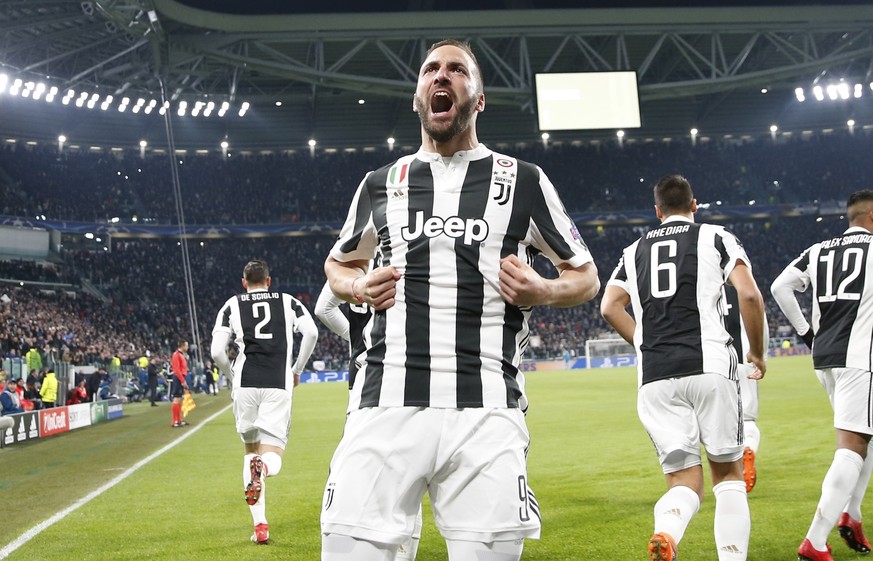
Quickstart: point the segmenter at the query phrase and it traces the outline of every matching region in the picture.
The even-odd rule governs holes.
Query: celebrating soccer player
[[[450,561],[513,561],[521,558],[524,538],[540,536],[539,508],[527,481],[526,459],[529,437],[522,410],[527,402],[518,369],[527,341],[527,322],[533,305],[573,306],[594,298],[600,286],[592,257],[543,171],[534,165],[492,151],[477,140],[476,117],[486,108],[481,70],[468,44],[448,39],[431,46],[420,69],[413,107],[421,122],[421,149],[367,175],[355,193],[349,215],[324,267],[333,292],[346,301],[370,305],[375,314],[367,326],[366,345],[351,393],[349,413],[344,433],[331,462],[322,511],[322,561],[393,561],[400,544],[412,534],[423,493],[429,492],[436,524],[445,539]],[[562,274],[556,279],[543,279],[529,264],[536,252],[548,256]],[[377,252],[383,257],[381,266],[368,269]]]

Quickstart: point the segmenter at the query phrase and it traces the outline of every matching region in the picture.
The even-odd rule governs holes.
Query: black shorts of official
[[[171,382],[171,387],[170,396],[173,398],[182,398],[184,395],[184,388],[181,382],[174,376]]]

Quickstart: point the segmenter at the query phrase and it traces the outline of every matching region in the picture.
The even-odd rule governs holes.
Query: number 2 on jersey
[[[274,334],[263,331],[264,327],[268,325],[271,319],[271,311],[268,303],[264,302],[258,302],[253,305],[252,312],[254,319],[260,318],[263,313],[263,318],[260,322],[256,324],[254,331],[254,337],[257,339],[272,339]]]

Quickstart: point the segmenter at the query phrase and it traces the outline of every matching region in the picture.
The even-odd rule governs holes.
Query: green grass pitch
[[[0,528],[0,547],[10,544],[25,532],[73,504],[194,427],[203,426],[196,433],[10,553],[8,559],[24,561],[87,560],[320,560],[319,511],[329,460],[342,431],[347,390],[342,384],[313,384],[295,391],[291,438],[281,474],[269,480],[267,497],[272,543],[266,547],[250,544],[251,518],[241,495],[242,446],[235,434],[229,408],[207,424],[202,422],[229,405],[229,393],[200,397],[187,429],[171,429],[168,403],[154,409],[145,404],[127,404],[122,419],[0,451],[5,523]],[[652,527],[652,507],[666,487],[651,445],[635,414],[636,375],[633,369],[528,373],[527,385],[531,406],[527,419],[532,436],[528,474],[543,514],[543,539],[527,541],[523,558],[528,561],[642,560]],[[760,386],[762,444],[758,459],[759,481],[749,500],[753,520],[749,561],[792,559],[808,527],[819,496],[821,481],[833,456],[834,436],[830,406],[813,373],[809,356],[771,359],[769,372]],[[713,498],[707,483],[707,497],[679,547],[681,560],[716,561],[712,535]],[[446,554],[426,502],[424,530],[418,560],[445,560]],[[831,539],[836,560],[857,558],[833,532]]]

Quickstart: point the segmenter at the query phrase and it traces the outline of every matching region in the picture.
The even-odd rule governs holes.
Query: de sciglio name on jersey
[[[481,242],[485,240],[488,234],[489,228],[486,220],[475,218],[469,218],[465,219],[457,216],[452,216],[444,219],[437,216],[433,216],[425,220],[423,211],[416,211],[412,225],[406,226],[401,229],[401,235],[405,241],[411,241],[423,236],[431,239],[441,235],[445,235],[453,239],[462,238],[465,245],[470,245],[475,242]]]
[[[276,292],[253,292],[240,295],[240,301],[255,301],[276,299],[280,299],[280,293]]]

